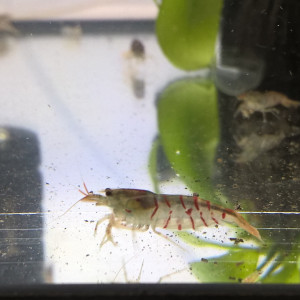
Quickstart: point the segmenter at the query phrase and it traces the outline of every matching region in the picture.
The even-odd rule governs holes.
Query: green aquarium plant
[[[175,171],[181,178],[184,183],[193,191],[198,193],[202,197],[208,199],[214,198],[214,192],[210,183],[217,144],[219,136],[219,128],[217,106],[217,99],[215,86],[209,80],[197,80],[184,79],[175,82],[171,84],[160,94],[157,106],[158,112],[158,123],[161,143],[165,153]]]
[[[208,67],[213,58],[216,39],[218,33],[221,11],[223,4],[223,0],[163,0],[159,8],[159,13],[156,22],[156,33],[158,41],[162,50],[168,59],[176,66],[181,69],[188,70],[197,70],[204,67]]]

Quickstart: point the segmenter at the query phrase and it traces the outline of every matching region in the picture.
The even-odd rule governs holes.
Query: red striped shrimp
[[[150,191],[137,189],[111,189],[109,188],[105,189],[105,195],[97,194],[88,191],[84,184],[86,193],[79,191],[86,196],[78,201],[89,202],[94,202],[98,206],[106,206],[112,208],[112,213],[97,221],[95,228],[95,234],[99,225],[106,220],[110,220],[106,228],[106,233],[100,245],[101,248],[106,242],[110,241],[115,244],[111,234],[112,227],[141,231],[147,231],[150,227],[156,233],[160,235],[162,234],[155,229],[160,228],[172,230],[195,230],[212,225],[217,225],[225,223],[233,223],[240,227],[261,241],[262,241],[260,234],[257,229],[249,224],[240,214],[233,210],[211,203],[210,201],[201,199],[196,193],[191,196],[180,195],[156,194]],[[76,202],[70,209],[77,203]]]

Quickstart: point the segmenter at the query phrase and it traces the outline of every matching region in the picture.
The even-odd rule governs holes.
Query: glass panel
[[[64,2],[65,6],[53,5],[31,9],[38,1],[29,1],[22,8],[19,1],[4,3],[0,26],[0,88],[1,100],[0,121],[1,210],[0,217],[1,251],[0,284],[45,283],[191,282],[196,283],[226,282],[299,283],[299,209],[298,204],[299,174],[299,126],[298,13],[300,8],[297,1],[180,1],[158,1],[132,1]]]

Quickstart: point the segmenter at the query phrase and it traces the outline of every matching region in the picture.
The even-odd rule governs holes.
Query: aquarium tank
[[[83,298],[118,295],[195,296],[232,295],[237,291],[241,295],[299,295],[300,229],[299,193],[300,185],[300,2],[296,0],[285,1],[225,0],[66,0],[62,1],[20,0],[0,1],[0,91],[1,95],[0,126],[0,229],[1,241],[0,294],[14,297],[73,295]]]

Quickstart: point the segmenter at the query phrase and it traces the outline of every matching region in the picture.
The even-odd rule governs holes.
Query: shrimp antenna
[[[85,196],[86,196],[90,193],[89,192],[85,183],[84,181],[83,183],[83,187],[84,185],[85,192],[79,189],[77,190],[81,193]],[[63,216],[70,211],[73,207],[79,203],[82,199],[81,199],[77,201],[60,216],[59,217],[59,218]]]
[[[66,210],[68,211],[65,211],[61,216],[60,214],[59,218],[62,217],[71,210],[74,206],[78,204],[82,199],[81,199],[77,201],[71,206],[71,207]]]

